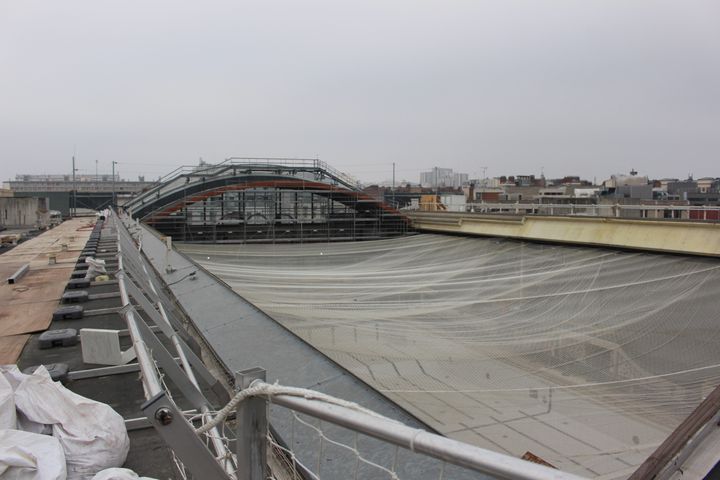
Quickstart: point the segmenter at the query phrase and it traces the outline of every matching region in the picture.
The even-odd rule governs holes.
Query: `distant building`
[[[697,180],[697,184],[699,193],[712,193],[720,191],[720,178],[705,177]]]
[[[440,203],[444,206],[446,211],[457,212],[462,212],[466,211],[466,195],[449,194],[445,194],[440,196]]]
[[[535,184],[535,176],[533,175],[518,175],[516,176],[515,177],[515,185],[517,186],[521,186],[525,187],[530,186],[534,186]]]
[[[571,198],[571,192],[565,187],[548,187],[539,189],[536,199],[543,203],[552,203],[560,199],[564,199]]]
[[[455,172],[450,168],[444,168],[434,167],[430,172],[421,172],[420,177],[420,185],[427,188],[448,187],[459,188],[468,182],[470,176],[466,173]]]
[[[154,186],[156,182],[146,182],[143,177],[139,177],[137,181],[129,181],[121,179],[118,174],[83,175],[76,175],[74,181],[72,175],[61,174],[59,175],[17,175],[14,180],[6,181],[5,185],[12,191],[14,197],[36,197],[49,199],[49,209],[60,211],[65,216],[69,215],[72,208],[89,209],[94,210],[104,208],[111,203],[114,195],[120,205],[128,198]]]
[[[575,188],[574,193],[575,197],[580,198],[588,198],[597,197],[599,194],[601,189],[598,187],[591,188]]]
[[[501,188],[483,187],[481,188],[476,188],[474,191],[474,197],[476,202],[497,203],[505,199],[505,191]]]
[[[653,200],[654,196],[653,191],[653,185],[649,180],[647,176],[638,176],[636,171],[632,170],[629,175],[619,174],[613,175],[602,183],[605,188],[603,196],[619,199]]]
[[[68,174],[42,174],[38,175],[30,174],[20,174],[15,177],[15,182],[42,182],[46,183],[51,182],[69,182],[73,181],[72,175]],[[84,174],[76,174],[74,179],[77,182],[113,182],[113,174],[100,174],[96,175]],[[116,182],[121,181],[119,174],[115,173],[114,178]]]
[[[612,189],[623,186],[637,186],[648,185],[650,184],[649,180],[647,176],[637,176],[637,172],[633,171],[630,175],[619,174],[613,175],[607,180],[603,181],[603,186],[609,189]]]
[[[506,186],[527,187],[542,187],[546,186],[546,181],[544,177],[537,178],[533,175],[526,175],[504,176],[504,175],[496,178],[497,186],[501,186],[506,187]]]
[[[566,177],[556,179],[552,179],[546,182],[549,185],[569,185],[582,186],[589,187],[593,185],[592,182],[582,179],[578,176],[564,176]]]

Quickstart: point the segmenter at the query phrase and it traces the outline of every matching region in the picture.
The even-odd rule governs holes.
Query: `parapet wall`
[[[720,223],[708,223],[683,221],[635,220],[599,217],[523,216],[485,215],[469,213],[429,212],[416,212],[409,215],[416,230],[431,232],[503,237],[535,241],[541,241],[610,247],[720,257]]]

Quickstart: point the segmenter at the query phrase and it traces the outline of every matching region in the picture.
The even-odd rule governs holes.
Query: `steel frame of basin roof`
[[[153,199],[159,199],[174,191],[186,189],[189,185],[214,179],[225,177],[262,172],[293,176],[300,172],[317,174],[324,183],[341,186],[351,190],[358,191],[358,181],[352,177],[335,169],[323,161],[316,159],[290,158],[265,158],[231,157],[218,164],[195,166],[181,166],[159,179],[154,187],[139,195],[126,203],[125,208],[132,216],[137,217],[140,210],[147,204],[155,203]]]
[[[160,184],[127,203],[124,209],[134,217],[145,221],[164,233],[186,241],[220,240],[261,241],[276,238],[276,232],[287,232],[285,240],[356,239],[377,238],[407,233],[410,221],[393,207],[360,191],[355,180],[318,160],[306,159],[245,159],[231,158],[218,165],[190,168],[182,167],[165,177]],[[218,220],[233,219],[239,224],[264,223],[266,231],[248,233],[248,228],[227,228]],[[260,209],[254,204],[246,211],[245,206],[248,198],[253,202],[263,196]],[[310,214],[302,216],[297,212],[310,205]],[[296,192],[294,200],[284,196],[284,192]],[[250,215],[262,217],[261,221],[251,221]],[[235,216],[226,217],[227,212],[234,212]],[[303,228],[303,224],[313,224],[311,228]],[[212,208],[219,209],[220,213],[212,212]],[[306,195],[297,199],[301,192]],[[321,213],[317,216],[316,205]],[[281,223],[282,228],[274,228]]]

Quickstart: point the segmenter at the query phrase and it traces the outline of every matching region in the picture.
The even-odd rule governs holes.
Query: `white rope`
[[[356,403],[341,399],[316,391],[302,388],[294,387],[281,386],[277,384],[269,384],[262,382],[254,382],[252,386],[240,391],[230,400],[226,406],[219,410],[213,419],[195,430],[198,435],[203,434],[222,423],[232,411],[234,411],[239,403],[246,399],[257,396],[265,396],[270,397],[278,395],[286,395],[304,398],[310,400],[314,400],[338,406],[362,413],[394,423],[398,423],[397,421],[383,416],[371,410],[364,408]]]

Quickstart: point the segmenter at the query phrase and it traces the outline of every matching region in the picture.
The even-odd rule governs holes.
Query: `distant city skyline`
[[[593,177],[584,176],[572,171],[549,175],[542,169],[538,172],[516,171],[509,169],[496,173],[492,173],[489,168],[485,170],[485,178],[482,169],[471,173],[459,171],[441,164],[424,169],[417,169],[417,174],[413,177],[400,176],[396,165],[396,186],[407,183],[420,184],[423,173],[431,172],[435,168],[452,170],[454,174],[467,174],[467,178],[463,177],[461,182],[467,180],[489,179],[522,175],[533,175],[539,179],[543,174],[548,179],[558,179],[566,177],[577,176],[581,179],[599,184],[615,175],[628,175],[634,170],[631,166],[626,171],[612,172]],[[142,177],[142,181],[154,181],[183,165],[177,165],[165,170],[138,169],[129,174],[124,173],[121,167],[124,163],[119,161],[116,167],[116,179],[128,181],[135,181]],[[392,162],[388,172],[381,172],[375,177],[369,176],[365,178],[348,169],[342,171],[359,180],[365,185],[378,184],[392,184]],[[680,180],[688,179],[690,174],[696,180],[703,177],[720,178],[720,167],[712,173],[705,175],[699,175],[689,172],[684,175],[655,175],[651,172],[635,172],[642,177],[646,177],[650,180],[657,180],[673,178]],[[0,180],[0,184],[12,180],[19,175],[36,175],[71,176],[72,168],[70,167],[64,172],[58,169],[38,173],[21,170],[11,176]],[[77,167],[77,178],[92,179],[96,174],[81,168]],[[100,169],[97,174],[100,178],[112,176],[110,171],[106,172]],[[144,174],[140,172],[158,172],[162,173],[154,174]],[[199,161],[193,164],[187,164],[184,166],[197,166]],[[338,168],[335,164],[329,163],[333,167]],[[139,167],[135,163],[127,164]],[[76,158],[76,165],[80,164]],[[204,162],[213,163],[208,161],[203,159]],[[441,182],[442,187],[446,185]],[[446,186],[451,186],[452,182]]]
[[[710,0],[640,0],[632,2],[589,0],[475,2],[462,0],[332,2],[325,0],[238,3],[225,0],[188,4],[160,0],[150,8],[141,2],[103,3],[81,0],[72,3],[31,1],[3,3],[0,18],[0,181],[21,173],[61,173],[69,171],[74,152],[80,172],[109,171],[113,160],[122,176],[156,178],[181,165],[196,164],[199,157],[214,163],[232,155],[318,158],[369,183],[392,178],[393,161],[398,179],[417,180],[420,172],[441,165],[479,178],[485,166],[488,176],[513,174],[578,175],[592,180],[633,169],[653,177],[713,176],[720,161],[720,31],[720,3]]]

